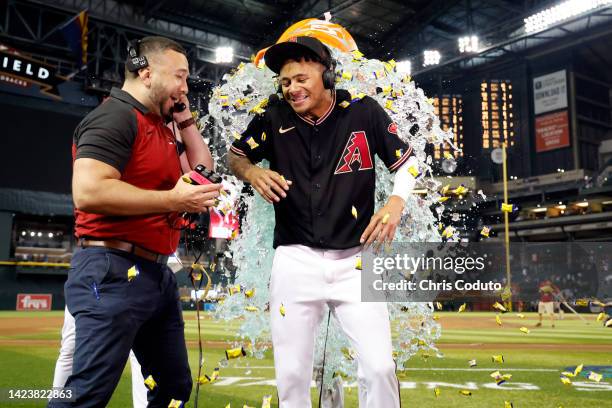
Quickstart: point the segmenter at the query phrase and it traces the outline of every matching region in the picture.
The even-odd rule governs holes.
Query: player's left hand
[[[373,215],[369,224],[362,235],[360,241],[366,248],[374,242],[377,242],[377,247],[386,242],[391,242],[394,238],[397,227],[399,224],[405,203],[403,199],[392,194],[385,205],[377,213]]]
[[[173,112],[173,118],[176,123],[180,123],[192,117],[192,114],[190,110],[190,106],[189,101],[186,95],[182,93],[179,99],[179,102],[184,103],[186,107],[183,111],[179,112]]]

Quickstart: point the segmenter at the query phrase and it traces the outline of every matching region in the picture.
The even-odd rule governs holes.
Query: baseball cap
[[[265,53],[264,57],[266,66],[270,68],[274,73],[279,74],[283,63],[289,58],[299,55],[306,55],[310,53],[319,58],[324,65],[329,66],[331,57],[329,49],[320,41],[314,37],[302,36],[288,38],[286,42],[277,43],[269,48]]]

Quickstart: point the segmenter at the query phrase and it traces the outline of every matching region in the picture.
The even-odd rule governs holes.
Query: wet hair
[[[183,46],[174,40],[165,37],[157,36],[148,36],[141,39],[139,43],[136,45],[136,49],[138,56],[146,56],[150,63],[150,55],[168,50],[172,50],[187,56],[187,52]],[[131,72],[125,67],[125,79],[132,79],[138,77],[138,72]]]

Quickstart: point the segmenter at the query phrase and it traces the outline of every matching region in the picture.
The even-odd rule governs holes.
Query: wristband
[[[178,124],[177,126],[179,130],[182,130],[196,123],[194,118],[192,117],[179,123]]]

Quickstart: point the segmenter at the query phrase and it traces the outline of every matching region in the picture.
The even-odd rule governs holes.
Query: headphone
[[[128,58],[126,62],[126,68],[131,72],[136,72],[149,66],[146,56],[139,56],[139,51],[141,40],[136,40],[134,41],[129,41],[127,48],[128,54]]]
[[[328,65],[326,63],[326,68],[322,75],[323,84],[325,89],[333,90],[335,87],[336,75],[335,70],[337,65],[337,61],[330,56]],[[277,93],[283,94],[282,89],[282,84],[277,79],[278,83],[277,88]]]

